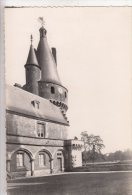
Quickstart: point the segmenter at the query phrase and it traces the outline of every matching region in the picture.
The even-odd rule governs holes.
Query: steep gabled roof
[[[42,98],[41,97],[28,92],[20,88],[12,86],[7,86],[6,89],[6,108],[8,111],[12,111],[15,112],[19,114],[27,115],[31,117],[36,117],[44,120],[48,120],[57,123],[61,123],[65,125],[68,125],[68,123],[64,117],[60,109],[56,106],[52,104],[49,100]],[[35,108],[33,104],[34,101],[39,102],[39,108]]]
[[[40,30],[40,39],[37,50],[37,56],[38,62],[41,68],[42,72],[41,79],[42,81],[55,83],[61,85],[61,83],[57,70],[56,62],[55,61],[51,51],[49,47],[47,42],[46,31],[44,27],[41,27]]]

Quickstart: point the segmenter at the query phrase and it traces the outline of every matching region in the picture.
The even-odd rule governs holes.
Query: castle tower
[[[40,66],[41,70],[41,79],[38,83],[39,87],[39,95],[44,98],[48,99],[57,106],[58,106],[65,112],[67,109],[68,108],[67,103],[67,98],[68,90],[63,86],[62,86],[58,73],[57,69],[56,58],[55,53],[56,53],[55,49],[52,49],[52,53],[48,45],[46,34],[47,33],[46,29],[42,26],[39,31],[40,31],[40,39],[37,50],[37,56],[38,62]]]
[[[25,90],[37,95],[39,94],[38,89],[38,82],[40,79],[40,67],[37,60],[34,48],[32,44],[33,39],[31,34],[31,43],[28,56],[27,61],[25,66],[26,76],[26,85],[23,87]]]

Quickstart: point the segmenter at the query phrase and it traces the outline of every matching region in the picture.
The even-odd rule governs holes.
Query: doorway
[[[58,164],[58,169],[61,173],[62,169],[62,158],[57,158]]]

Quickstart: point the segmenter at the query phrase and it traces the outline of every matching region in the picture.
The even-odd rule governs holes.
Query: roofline
[[[43,120],[42,121],[54,123],[67,126],[71,126],[67,123],[59,122],[57,120],[57,122],[53,120],[46,119],[39,117],[31,115],[21,113],[8,109],[6,109],[7,112],[12,114],[16,114],[17,115],[26,117],[39,120]]]
[[[40,66],[36,64],[25,64],[24,67],[26,68],[28,66],[35,66],[39,68],[41,70]]]

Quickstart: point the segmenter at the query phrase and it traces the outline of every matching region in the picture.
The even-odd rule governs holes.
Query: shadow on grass
[[[132,195],[132,183],[131,185],[132,177],[132,173],[116,173],[94,174],[90,173],[86,174],[80,173],[76,173],[78,174],[57,175],[52,176],[48,177],[30,178],[22,179],[11,181],[9,183],[8,195]]]

